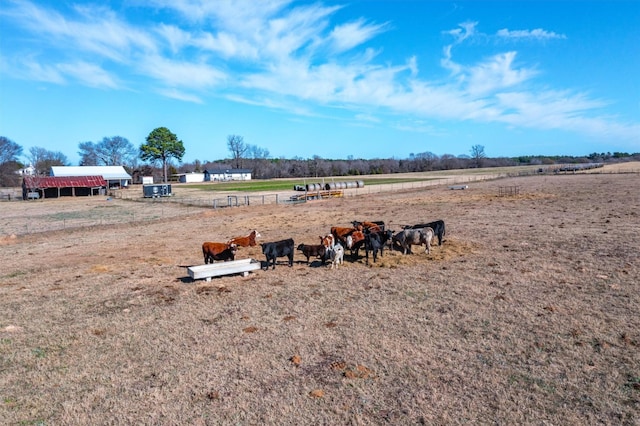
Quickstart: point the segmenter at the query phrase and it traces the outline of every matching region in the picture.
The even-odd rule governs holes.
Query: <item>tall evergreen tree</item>
[[[153,130],[146,138],[146,143],[140,146],[140,158],[144,161],[162,161],[164,182],[168,182],[167,175],[167,164],[170,159],[174,158],[180,162],[185,153],[185,149],[182,141],[178,140],[177,136],[165,127],[160,127]]]

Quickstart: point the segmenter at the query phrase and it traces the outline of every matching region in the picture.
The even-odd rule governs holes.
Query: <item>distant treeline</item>
[[[594,153],[587,156],[576,157],[570,156],[522,156],[511,158],[504,157],[494,158],[473,158],[466,156],[443,155],[439,156],[430,153],[413,155],[406,159],[356,159],[334,160],[317,157],[309,159],[254,159],[248,158],[242,159],[241,168],[250,169],[254,179],[288,178],[297,178],[323,176],[350,176],[420,172],[486,167],[499,167],[529,165],[538,165],[543,166],[569,164],[602,163],[607,164],[631,161],[640,161],[640,153],[629,154],[628,153]],[[171,168],[172,173],[202,172],[206,170],[229,169],[235,168],[229,159],[211,162],[196,161]],[[156,173],[160,171],[147,167],[143,170],[135,170],[139,173]]]

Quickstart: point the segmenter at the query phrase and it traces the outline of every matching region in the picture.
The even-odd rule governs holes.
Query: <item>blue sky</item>
[[[418,153],[468,155],[473,145],[482,145],[489,157],[529,155],[584,155],[594,152],[640,152],[640,1],[405,1],[167,0],[84,1],[62,0],[19,1],[3,0],[0,4],[0,134],[23,146],[25,154],[33,145],[64,153],[72,164],[78,163],[78,143],[121,135],[138,147],[155,127],[167,127],[185,143],[184,161],[228,159],[227,135],[242,135],[245,143],[268,150],[272,158],[405,158]]]

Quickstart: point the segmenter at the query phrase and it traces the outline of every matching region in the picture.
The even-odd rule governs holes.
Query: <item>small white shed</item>
[[[194,173],[188,173],[178,174],[178,181],[182,183],[191,183],[204,182],[205,177],[204,173],[198,173],[192,172]]]

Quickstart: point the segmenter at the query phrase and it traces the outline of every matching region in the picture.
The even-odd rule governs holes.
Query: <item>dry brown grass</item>
[[[638,424],[640,405],[640,190],[640,174],[523,177],[475,184],[463,192],[441,187],[352,198],[317,201],[295,206],[270,205],[212,211],[192,209],[171,219],[0,238],[0,424],[367,424]],[[411,256],[389,251],[372,266],[349,259],[337,270],[306,263],[300,255],[291,269],[280,259],[277,269],[190,283],[185,266],[202,263],[200,247],[203,240],[221,241],[257,228],[265,241],[293,237],[297,243],[314,243],[334,225],[348,225],[351,220],[385,220],[392,227],[440,218],[447,222],[447,240],[428,255],[416,248]],[[13,216],[12,207],[51,208],[62,203],[3,203],[0,219]],[[519,197],[498,197],[498,185],[520,185]],[[242,248],[238,256],[263,260],[259,247]],[[87,200],[64,200],[65,206],[86,206]]]

